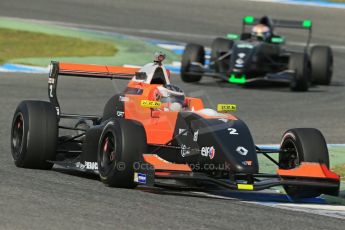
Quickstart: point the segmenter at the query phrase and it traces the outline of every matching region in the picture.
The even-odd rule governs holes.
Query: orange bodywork
[[[291,169],[278,169],[277,171],[278,175],[282,176],[282,177],[286,176],[287,177],[306,177],[332,179],[338,180],[340,179],[339,175],[336,174],[329,170],[327,166],[324,164],[308,162],[302,162],[301,165],[295,168]]]
[[[147,143],[154,144],[166,144],[172,139],[175,128],[178,115],[178,112],[170,111],[164,111],[164,106],[162,103],[162,107],[157,109],[145,108],[140,105],[141,100],[155,100],[153,93],[159,85],[155,84],[146,84],[141,82],[129,81],[128,87],[142,90],[142,94],[138,95],[126,94],[126,96],[129,100],[125,102],[125,119],[131,119],[136,120],[142,123],[146,131],[147,139]],[[229,114],[222,114],[221,117],[209,116],[196,112],[204,108],[202,100],[198,98],[187,97],[186,102],[187,110],[193,111],[206,119],[223,118],[231,120],[235,120],[238,119],[234,116]]]
[[[140,69],[138,68],[127,67],[117,66],[95,65],[85,64],[59,63],[59,71],[60,73],[69,72],[73,72],[77,74],[79,72],[86,73],[84,72],[93,73],[101,73],[106,75],[119,74],[126,74],[133,75]]]
[[[138,68],[114,66],[81,64],[63,63],[59,63],[59,73],[63,75],[88,76],[104,78],[112,78],[113,75],[125,75],[129,81],[127,88],[141,93],[125,93],[124,106],[124,117],[127,119],[135,120],[141,123],[145,129],[148,144],[165,145],[172,140],[176,128],[176,124],[179,112],[165,109],[167,104],[162,103],[160,108],[154,108],[144,107],[140,104],[142,100],[146,100],[153,101],[157,100],[156,96],[157,88],[161,84],[149,84],[133,78],[140,69]],[[189,172],[191,171],[190,167],[185,164],[174,164],[166,161],[154,154],[143,154],[145,161],[155,166],[155,169],[162,170],[184,171]],[[220,118],[225,119],[234,120],[237,118],[229,114],[222,114],[218,116],[211,116],[200,113],[197,111],[204,109],[203,101],[200,98],[186,97],[185,101],[186,111],[193,111],[197,114],[206,119]],[[169,78],[171,72],[167,72]]]
[[[154,165],[156,171],[157,170],[172,171],[176,171],[191,172],[192,171],[190,167],[188,165],[184,164],[177,164],[169,162],[161,158],[155,154],[143,154],[143,155],[145,162],[150,163],[148,164]]]
[[[147,143],[164,144],[168,142],[172,139],[176,123],[178,112],[168,111],[160,111],[159,109],[155,110],[149,108],[145,108],[140,105],[141,100],[148,100],[151,92],[156,89],[158,85],[151,84],[147,84],[135,82],[130,82],[128,86],[134,88],[143,89],[143,94],[139,95],[126,94],[126,96],[129,100],[125,104],[125,118],[139,121],[144,127],[146,132],[147,138]],[[159,117],[153,115],[154,110],[155,111]]]

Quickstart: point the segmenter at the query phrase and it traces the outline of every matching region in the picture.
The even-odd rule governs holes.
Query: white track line
[[[258,205],[281,209],[288,210],[303,212],[311,214],[316,214],[318,215],[331,217],[341,219],[345,219],[345,206],[336,205],[320,204],[301,204],[293,203],[273,202],[269,202],[245,201],[239,200],[239,199],[228,196],[217,195],[204,192],[192,192],[190,193],[194,194],[207,197],[228,200],[237,200],[240,202]]]
[[[345,206],[335,205],[331,205],[321,204],[323,205],[315,204],[304,204],[284,203],[279,203],[259,202],[246,202],[248,203],[252,203],[261,205],[266,206],[283,209],[288,210],[300,211],[301,212],[310,213],[319,215],[332,217],[341,219],[345,219]]]

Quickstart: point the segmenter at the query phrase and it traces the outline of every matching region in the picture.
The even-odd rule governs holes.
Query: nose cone
[[[253,54],[254,54],[255,46],[251,43],[241,41],[241,42],[235,44],[233,50],[230,61],[231,71],[231,72],[238,73],[242,73],[248,68],[251,63]]]
[[[257,155],[254,142],[250,132],[248,128],[244,122],[240,120],[235,120],[224,124],[220,124],[214,127],[212,134],[213,144],[217,152],[217,153],[214,159],[218,161],[217,163],[224,163],[230,166],[230,170],[239,173],[258,173],[259,169]]]

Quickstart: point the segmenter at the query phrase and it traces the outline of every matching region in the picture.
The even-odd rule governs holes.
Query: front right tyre
[[[296,129],[291,129],[285,132],[282,139],[279,156],[279,167],[282,169],[293,169],[298,167],[303,162],[309,162],[325,164],[329,169],[329,155],[327,145],[324,137],[320,131],[316,129],[312,128],[294,128]],[[324,188],[315,186],[305,186],[285,185],[284,188],[287,194],[294,199],[297,198],[311,198],[316,197],[324,193],[332,194],[333,193],[337,193],[337,191],[325,191]]]
[[[325,85],[330,85],[333,72],[333,58],[332,49],[328,46],[313,46],[311,50],[311,56],[310,54],[311,59],[312,73],[311,71],[312,78],[312,82],[316,84]]]
[[[219,38],[214,39],[211,46],[211,62],[213,62],[213,65],[211,65],[211,68],[214,68],[216,72],[221,73],[225,73],[228,72],[230,60],[229,62],[229,57],[224,59],[225,60],[218,60],[221,56],[228,52],[232,49],[234,42],[234,41],[224,38],[219,37]]]
[[[190,71],[190,67],[192,62],[196,62],[201,64],[202,65],[206,64],[205,63],[205,54],[204,47],[200,45],[196,44],[187,44],[185,48],[184,52],[182,56],[181,67],[181,79],[185,82],[197,82],[201,80],[203,72],[197,73],[192,73],[194,74],[189,73]]]

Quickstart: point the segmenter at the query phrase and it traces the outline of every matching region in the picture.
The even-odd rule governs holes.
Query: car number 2
[[[237,129],[233,128],[228,128],[229,134],[230,135],[238,135],[239,133],[238,134]]]

